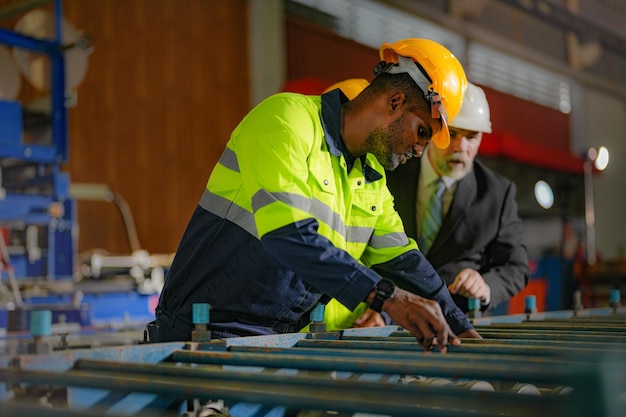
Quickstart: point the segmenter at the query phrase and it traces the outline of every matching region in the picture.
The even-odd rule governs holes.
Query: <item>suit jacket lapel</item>
[[[418,178],[420,170],[420,162],[421,158],[413,158],[405,164],[400,166],[391,174],[402,179],[401,182],[396,181],[393,188],[390,189],[394,195],[394,200],[396,209],[403,219],[403,224],[407,235],[417,240],[417,222],[415,212],[417,201],[417,190]]]

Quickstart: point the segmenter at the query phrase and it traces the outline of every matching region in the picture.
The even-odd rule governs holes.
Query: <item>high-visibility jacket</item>
[[[331,299],[325,306],[324,313],[324,319],[323,321],[326,326],[326,330],[329,331],[352,328],[356,320],[364,314],[368,308],[367,303],[361,302],[354,310],[350,310],[335,299]],[[311,327],[307,324],[300,332],[309,332]]]
[[[205,190],[185,232],[167,277],[157,309],[157,315],[168,316],[168,325],[185,329],[179,337],[183,341],[190,327],[193,303],[210,303],[211,307],[209,328],[219,337],[245,335],[296,332],[308,324],[310,311],[319,303],[335,298],[352,311],[366,298],[383,274],[400,286],[421,295],[438,300],[453,330],[459,332],[472,328],[463,313],[454,305],[443,282],[404,232],[400,218],[394,209],[392,197],[387,188],[383,168],[371,154],[352,159],[340,136],[340,93],[336,90],[320,97],[283,93],[269,97],[250,112],[235,129],[209,179]]]

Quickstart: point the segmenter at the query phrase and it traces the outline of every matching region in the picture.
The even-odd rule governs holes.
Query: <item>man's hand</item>
[[[470,268],[466,268],[459,272],[452,283],[448,287],[449,292],[452,294],[457,294],[469,298],[473,298],[481,300],[482,303],[489,303],[490,299],[490,288],[486,283],[481,274],[477,271]]]
[[[386,325],[385,321],[382,316],[382,315],[370,309],[368,309],[355,321],[354,326],[355,328],[372,327],[378,327]]]
[[[456,345],[460,345],[461,341],[451,330],[438,303],[432,300],[426,299],[401,289],[402,288],[396,288],[395,296],[383,302],[383,309],[390,317],[394,322],[401,326],[415,336],[425,351],[431,351],[437,345],[441,353],[447,353],[447,344]]]

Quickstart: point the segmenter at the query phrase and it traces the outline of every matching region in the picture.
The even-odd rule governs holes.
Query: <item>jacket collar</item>
[[[335,89],[321,96],[322,110],[321,122],[325,133],[325,139],[329,148],[330,153],[338,157],[343,155],[346,161],[349,173],[354,164],[355,157],[349,153],[341,135],[340,125],[341,115],[341,105],[349,100],[339,89]],[[384,176],[366,163],[366,154],[360,157],[363,168],[363,173],[364,177],[367,182],[373,182],[382,179]]]

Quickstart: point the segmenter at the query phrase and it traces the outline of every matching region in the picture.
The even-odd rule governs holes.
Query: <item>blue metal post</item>
[[[66,161],[68,156],[67,143],[67,119],[65,101],[65,64],[62,43],[62,24],[63,20],[61,0],[55,0],[54,8],[55,26],[55,44],[58,46],[50,56],[52,67],[52,81],[51,85],[52,91],[52,118],[53,142],[57,149],[57,162],[62,163]]]

